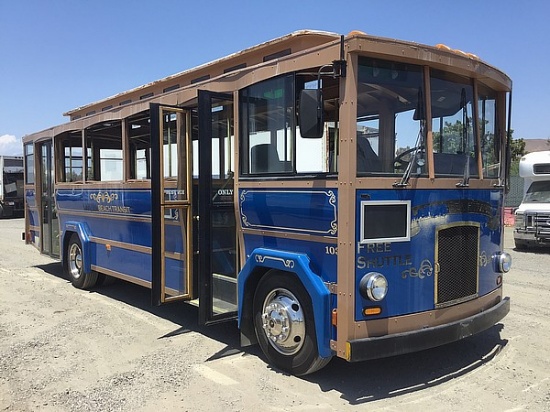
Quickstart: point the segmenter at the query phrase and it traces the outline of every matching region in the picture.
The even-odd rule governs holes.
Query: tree
[[[461,120],[456,120],[454,124],[445,120],[442,130],[433,132],[434,149],[436,152],[453,153],[470,153],[473,149],[473,140],[472,119],[470,118],[468,122],[468,127],[466,131]]]
[[[525,154],[525,142],[523,138],[515,139],[511,138],[511,158],[512,162],[517,161]],[[510,130],[510,136],[512,136],[514,130]]]

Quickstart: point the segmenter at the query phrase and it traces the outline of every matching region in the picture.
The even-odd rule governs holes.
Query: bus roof
[[[218,75],[231,72],[282,57],[339,39],[340,35],[324,31],[306,30],[300,30],[243,50],[213,61],[146,84],[101,100],[70,110],[62,115],[70,116],[71,120],[102,110],[107,110],[117,105],[127,104],[134,100],[142,100],[163,93],[211,79]]]
[[[78,130],[99,122],[115,120],[147,110],[150,101],[174,104],[189,103],[189,96],[196,96],[195,89],[199,87],[216,91],[235,90],[246,85],[252,79],[256,82],[293,69],[297,71],[304,62],[304,58],[309,59],[306,67],[314,67],[329,63],[340,56],[340,35],[326,31],[300,30],[240,51],[219,59],[146,84],[101,100],[84,105],[68,111],[64,115],[70,117],[70,122],[43,130],[24,137],[24,143],[36,139],[48,138],[66,131]],[[345,37],[346,51],[364,53],[377,58],[420,64],[424,62],[432,67],[447,71],[451,66],[453,71],[464,76],[477,78],[496,90],[505,91],[511,90],[511,80],[506,74],[482,61],[477,56],[439,44],[435,46],[430,46],[412,42],[368,35],[360,31],[352,31]],[[242,80],[255,69],[267,67],[272,68],[248,77],[246,81]]]

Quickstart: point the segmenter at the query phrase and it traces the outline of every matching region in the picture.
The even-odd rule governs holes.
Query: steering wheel
[[[394,168],[396,163],[398,164],[398,168],[406,169],[410,161],[404,160],[404,156],[405,157],[411,153],[422,149],[423,145],[419,147],[415,147],[408,149],[401,153],[395,156],[394,161],[393,159]]]

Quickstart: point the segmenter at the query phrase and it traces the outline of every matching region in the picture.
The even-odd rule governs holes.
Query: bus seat
[[[251,148],[251,173],[269,173],[285,171],[285,165],[279,158],[278,152],[276,146],[271,144],[259,144]]]
[[[357,156],[357,172],[383,172],[382,162],[378,156],[374,151],[367,138],[358,137]]]

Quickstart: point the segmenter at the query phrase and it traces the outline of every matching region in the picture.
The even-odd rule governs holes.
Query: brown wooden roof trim
[[[50,137],[71,130],[80,130],[104,121],[120,120],[129,116],[148,110],[150,102],[178,105],[191,103],[196,97],[198,88],[213,91],[224,92],[238,90],[251,84],[280,74],[321,66],[339,58],[340,48],[339,36],[329,32],[299,31],[245,50],[193,69],[179,73],[100,101],[69,111],[64,115],[70,115],[72,121],[24,137],[24,142]],[[345,48],[347,53],[355,53],[392,60],[420,64],[424,61],[426,66],[437,68],[474,78],[499,91],[510,91],[512,82],[506,74],[482,61],[476,56],[443,47],[423,45],[416,43],[367,35],[361,32],[352,32],[346,38]],[[292,53],[280,58],[263,62],[264,57],[285,49],[290,45]],[[210,79],[192,84],[191,80],[210,73]],[[183,85],[179,88],[163,93],[163,89],[175,84]],[[113,105],[111,109],[100,111],[109,105]],[[94,110],[95,114],[84,115]]]
[[[324,44],[339,38],[337,34],[319,31],[302,30],[252,47],[206,64],[193,68],[112,96],[68,111],[63,115],[70,116],[72,120],[93,110],[97,110],[110,104],[117,106],[123,101],[130,99],[134,101],[139,100],[141,96],[147,95],[147,97],[156,96],[163,93],[163,89],[172,84],[178,84],[182,87],[216,77],[222,74],[237,70],[242,67],[250,67],[268,60],[279,54],[286,56],[290,54]]]
[[[399,40],[372,36],[361,33],[355,32],[347,36],[347,43],[351,52],[356,51],[362,54],[383,59],[413,63],[421,65],[423,60],[430,67],[456,73],[464,76],[476,79],[499,91],[511,91],[512,81],[506,74],[485,62],[473,54],[451,49],[443,45],[431,46]]]

